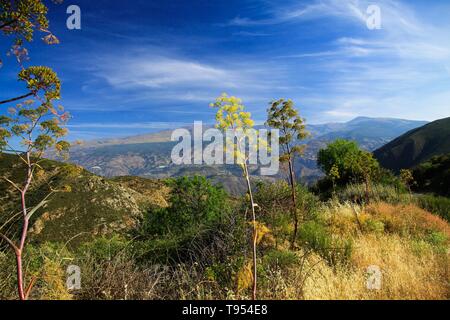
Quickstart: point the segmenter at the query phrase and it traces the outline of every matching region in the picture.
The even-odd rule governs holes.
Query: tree
[[[31,289],[32,283],[26,289],[24,284],[22,259],[26,241],[30,219],[35,212],[45,204],[51,193],[44,198],[35,208],[29,208],[27,204],[27,193],[31,187],[36,171],[42,169],[40,165],[45,151],[52,147],[58,152],[66,152],[70,145],[62,139],[66,134],[66,129],[62,128],[62,124],[68,120],[68,113],[58,113],[53,106],[53,100],[59,98],[59,81],[56,81],[53,86],[54,90],[45,90],[43,96],[36,95],[36,100],[30,100],[9,109],[10,116],[0,116],[0,151],[15,153],[25,169],[25,179],[21,184],[6,177],[2,177],[20,194],[20,203],[22,223],[19,242],[16,242],[0,232],[0,237],[6,241],[16,256],[18,293],[21,300],[27,299]],[[19,150],[11,144],[11,140],[20,140],[20,144],[25,150]],[[56,79],[56,75],[50,73],[48,79]],[[35,82],[33,77],[26,82],[30,85]]]
[[[371,153],[360,149],[356,142],[340,139],[337,140],[329,144],[325,149],[321,149],[318,154],[318,165],[321,169],[333,183],[340,185],[345,185],[351,182],[364,182],[366,189],[366,200],[368,203],[369,199],[371,181],[376,177],[380,170],[380,166]]]
[[[333,165],[328,174],[328,176],[331,180],[333,185],[333,193],[335,193],[336,189],[336,181],[340,179],[340,176],[338,167],[335,165]]]
[[[400,172],[400,180],[408,189],[411,198],[411,188],[415,183],[413,174],[411,170],[407,169],[401,169]]]
[[[291,187],[292,207],[292,212],[294,223],[294,232],[291,246],[294,247],[297,236],[298,228],[298,220],[296,194],[296,184],[294,163],[295,157],[303,154],[306,145],[299,145],[300,141],[305,139],[308,135],[305,125],[305,120],[300,117],[298,112],[295,108],[293,100],[286,100],[282,99],[272,102],[268,110],[268,118],[266,124],[271,127],[280,130],[279,143],[282,149],[282,153],[280,156],[280,161],[288,164],[289,175],[288,179]]]
[[[223,94],[216,99],[215,103],[211,104],[210,106],[218,109],[216,116],[216,127],[224,132],[231,131],[236,139],[232,141],[227,141],[227,147],[226,152],[230,153],[241,167],[246,181],[249,199],[251,207],[253,232],[252,241],[252,256],[253,266],[252,270],[253,282],[252,297],[256,301],[257,293],[257,254],[256,250],[258,239],[258,227],[256,219],[256,209],[257,205],[254,201],[250,179],[249,167],[249,157],[246,153],[245,140],[248,139],[250,144],[257,144],[259,141],[252,141],[252,136],[249,131],[253,130],[254,123],[249,112],[245,112],[245,108],[240,98]],[[233,146],[229,148],[230,143]]]
[[[44,153],[50,148],[54,147],[59,154],[67,151],[70,145],[62,139],[68,133],[62,126],[69,119],[69,115],[65,112],[61,106],[55,107],[53,102],[59,99],[61,86],[59,78],[53,70],[44,66],[33,66],[26,68],[23,63],[28,60],[28,51],[22,47],[23,43],[32,41],[36,30],[47,33],[43,40],[49,44],[58,43],[57,39],[48,31],[47,8],[41,0],[0,0],[0,31],[3,35],[15,37],[11,51],[16,57],[21,69],[18,75],[18,80],[26,85],[28,92],[20,96],[0,101],[0,104],[7,104],[18,101],[22,102],[8,109],[8,114],[0,115],[0,152],[15,153],[25,173],[25,179],[19,182],[10,177],[3,177],[19,195],[20,201],[20,221],[17,225],[20,232],[19,236],[8,236],[0,231],[0,239],[4,241],[15,254],[16,262],[18,296],[22,301],[27,299],[33,286],[34,280],[25,287],[23,268],[23,254],[25,249],[30,220],[39,209],[46,204],[49,197],[56,189],[46,196],[35,207],[29,208],[27,194],[32,186],[35,175],[38,170],[42,170],[41,164]],[[23,101],[26,97],[31,99]]]
[[[353,162],[351,164],[354,176],[356,180],[363,180],[365,185],[365,189],[366,203],[370,203],[370,195],[372,179],[376,177],[380,171],[380,167],[377,161],[370,152],[359,150],[357,156],[352,158]]]
[[[35,32],[38,31],[45,34],[43,41],[48,44],[56,44],[60,42],[49,30],[49,22],[47,18],[48,7],[41,0],[0,0],[0,31],[4,36],[13,38],[12,46],[9,53],[15,56],[22,69],[24,69],[23,63],[29,59],[28,55],[28,51],[24,46],[24,42],[29,42],[33,41]],[[28,92],[19,96],[0,101],[0,104],[5,104],[21,100],[35,95],[35,93],[31,88]],[[54,0],[55,3],[61,3],[61,0]],[[0,66],[3,64],[0,58]]]
[[[192,233],[192,230],[202,226],[210,225],[216,223],[221,219],[220,214],[227,210],[226,193],[222,188],[215,186],[203,176],[196,176],[192,177],[182,177],[168,180],[167,184],[171,188],[170,195],[168,200],[169,206],[164,208],[150,210],[150,213],[146,219],[145,233],[158,235],[158,236],[172,233],[179,235],[185,233]]]

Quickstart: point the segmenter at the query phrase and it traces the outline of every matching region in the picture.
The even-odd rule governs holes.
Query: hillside
[[[146,208],[150,206],[161,206],[168,205],[163,198],[167,189],[163,183],[137,178],[112,181],[95,175],[78,166],[62,164],[54,161],[46,161],[41,164],[45,170],[37,173],[36,178],[28,197],[30,208],[40,202],[50,191],[50,187],[61,191],[53,194],[49,199],[49,203],[33,217],[31,232],[31,239],[38,242],[53,241],[70,241],[72,245],[96,236],[106,235],[118,232],[124,232],[134,227],[136,223]],[[3,180],[0,183],[0,226],[18,210],[18,195],[8,183]],[[4,176],[16,182],[21,180],[23,176],[23,169],[14,155],[0,154],[0,177]],[[138,187],[145,184],[145,191]],[[9,226],[5,225],[1,230],[7,230]],[[13,232],[12,228],[9,232]]]
[[[171,163],[170,154],[175,143],[170,141],[170,132],[164,131],[158,133],[118,139],[95,141],[89,141],[80,146],[72,148],[70,162],[79,165],[92,172],[106,177],[125,176],[138,176],[154,178],[164,178],[200,174],[219,182],[225,186],[228,192],[234,194],[239,193],[243,190],[240,169],[233,166],[176,166]],[[307,148],[305,154],[301,159],[297,159],[297,176],[307,183],[316,180],[321,174],[316,165],[316,153],[329,142],[339,138],[355,140],[365,149],[372,151],[411,129],[421,126],[426,122],[395,119],[379,119],[360,117],[346,123],[333,123],[314,125],[309,125],[308,129],[311,133],[311,138],[305,141]],[[257,174],[256,167],[253,173]],[[281,172],[279,177],[285,173]]]
[[[420,192],[435,193],[443,196],[450,197],[450,153],[445,155],[435,156],[429,160],[417,166],[413,171],[415,183],[413,187],[415,191]],[[449,211],[447,215],[450,215]]]
[[[165,299],[250,300],[248,275],[250,228],[247,197],[231,198],[204,178],[172,180],[170,184],[156,180],[125,176],[111,179],[99,177],[77,166],[44,160],[29,194],[30,208],[49,192],[49,186],[60,191],[50,198],[50,203],[33,218],[26,249],[26,264],[27,284],[36,276],[40,277],[29,298],[34,299],[124,300],[129,299]],[[448,299],[448,252],[450,225],[443,219],[418,207],[410,195],[390,186],[375,186],[371,192],[371,203],[367,205],[353,204],[355,185],[339,190],[335,201],[324,201],[304,188],[298,188],[297,197],[302,204],[302,221],[296,241],[297,247],[292,250],[290,244],[293,231],[290,208],[290,189],[284,181],[259,185],[253,196],[259,205],[257,254],[259,298],[264,300],[301,299],[371,300],[376,299]],[[0,224],[2,231],[11,236],[17,224],[4,224],[16,210],[17,201],[14,191],[5,183],[0,181]],[[13,299],[16,295],[11,259],[12,255],[0,250],[0,299]],[[14,155],[0,154],[0,175],[18,181],[23,179],[21,164]],[[82,287],[78,290],[66,290],[66,272],[68,264],[79,266],[83,272]],[[383,271],[382,288],[368,291],[367,274],[371,265]],[[357,192],[361,196],[364,192],[361,187]],[[282,282],[282,287],[273,291]]]
[[[375,151],[374,154],[382,166],[397,172],[403,168],[412,168],[430,159],[434,156],[446,154],[450,152],[450,118],[445,118],[428,124],[422,127],[410,131]]]

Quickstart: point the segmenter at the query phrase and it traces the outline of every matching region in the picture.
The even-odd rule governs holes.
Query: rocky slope
[[[126,232],[135,226],[137,221],[149,206],[163,206],[167,205],[164,199],[168,190],[162,182],[135,178],[128,180],[124,178],[114,181],[95,175],[78,166],[66,165],[52,161],[45,161],[42,165],[44,169],[36,175],[36,179],[28,195],[29,207],[36,205],[50,192],[50,188],[57,190],[49,199],[49,203],[37,212],[33,218],[30,236],[32,241],[66,241],[71,245],[75,245],[94,236],[110,234],[116,232]],[[19,210],[18,195],[10,185],[3,180],[0,185],[0,227]],[[0,177],[4,176],[18,182],[23,178],[23,168],[14,156],[6,154],[0,154]],[[7,223],[2,227],[2,231],[14,236],[15,232],[14,224]]]

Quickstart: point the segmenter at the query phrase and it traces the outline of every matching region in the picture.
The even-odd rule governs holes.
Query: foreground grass
[[[321,206],[315,216],[302,222],[305,227],[299,236],[299,248],[293,251],[289,249],[288,241],[274,231],[267,234],[260,244],[259,261],[259,299],[304,299],[308,300],[379,299],[399,300],[418,299],[424,300],[433,299],[445,300],[450,298],[448,248],[450,236],[450,227],[446,221],[414,205],[378,203],[365,207],[333,201]],[[45,245],[30,250],[27,271],[28,278],[37,277],[37,282],[32,295],[34,299],[250,299],[245,283],[245,269],[242,264],[235,264],[231,260],[221,264],[206,266],[194,261],[163,266],[143,264],[135,257],[130,257],[132,242],[122,242],[117,239],[108,240],[104,239],[94,245],[83,249],[83,253],[75,253],[56,245]],[[0,254],[0,299],[14,299],[14,279],[10,257]],[[74,263],[80,265],[83,273],[82,290],[70,294],[65,288],[65,266]],[[376,265],[382,272],[382,285],[380,290],[369,290],[366,283],[368,278],[367,267]],[[230,275],[226,280],[220,277],[224,274]],[[274,230],[276,226],[268,226]],[[224,270],[231,270],[228,274]]]
[[[305,289],[305,298],[314,300],[319,299],[350,299],[354,300],[367,299],[405,300],[412,299],[448,299],[448,262],[446,258],[437,252],[428,243],[418,243],[413,240],[403,239],[396,235],[367,235],[355,239],[355,248],[351,263],[348,267],[343,267],[336,269],[322,263],[307,281]],[[376,265],[382,270],[382,285],[380,290],[368,290],[366,285],[367,277],[367,266]]]

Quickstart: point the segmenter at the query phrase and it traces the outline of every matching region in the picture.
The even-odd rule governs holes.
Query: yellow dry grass
[[[396,235],[385,235],[381,236],[365,235],[355,239],[355,249],[350,266],[335,269],[324,263],[319,264],[311,277],[307,279],[303,298],[316,300],[329,299],[336,300],[385,299],[402,300],[417,299],[421,300],[434,299],[446,299],[450,298],[449,285],[449,273],[448,255],[437,253],[429,244],[421,243],[420,252],[417,252],[417,243],[407,239],[403,239]],[[367,268],[372,265],[378,266],[382,271],[382,285],[380,290],[369,290],[366,285],[367,277]]]

